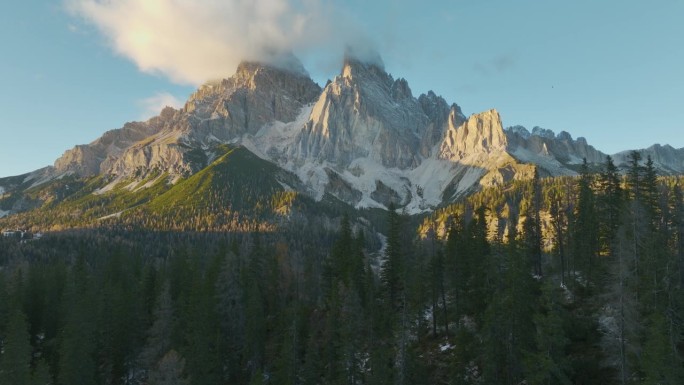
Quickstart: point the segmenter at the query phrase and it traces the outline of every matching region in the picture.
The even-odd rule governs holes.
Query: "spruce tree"
[[[11,314],[8,326],[2,342],[2,353],[0,356],[0,384],[25,385],[30,385],[30,377],[31,352],[30,337],[25,316],[22,311],[15,309]]]
[[[232,382],[239,382],[242,375],[242,368],[245,345],[245,327],[246,323],[245,312],[245,295],[241,280],[240,264],[237,256],[231,252],[229,252],[222,265],[216,285],[217,311],[220,320],[221,336],[220,347],[223,358],[224,378]]]
[[[618,228],[621,222],[621,215],[623,208],[624,201],[619,172],[611,157],[607,155],[604,169],[598,179],[597,214],[600,219],[598,231],[600,239],[600,251],[605,254],[610,254]]]
[[[165,354],[171,350],[172,344],[172,336],[174,324],[174,313],[169,284],[165,284],[157,300],[153,314],[154,321],[147,333],[147,337],[145,345],[140,355],[139,361],[142,368],[148,372],[154,369]]]
[[[526,381],[531,385],[562,384],[571,384],[570,375],[570,364],[567,357],[566,348],[569,343],[564,326],[564,321],[570,316],[563,310],[561,295],[551,280],[547,280],[543,285],[539,308],[533,319],[536,330],[534,341],[536,346],[532,352],[528,352],[525,357],[526,363]]]
[[[590,285],[596,282],[596,273],[599,260],[597,259],[599,235],[596,202],[596,197],[593,189],[594,179],[589,170],[586,158],[584,158],[580,171],[580,177],[578,180],[578,196],[575,208],[573,229],[574,233],[572,238],[573,242],[572,249],[578,262],[586,276],[587,282]]]
[[[86,385],[96,385],[96,362],[94,357],[96,348],[95,341],[96,325],[92,310],[94,306],[88,268],[85,257],[81,255],[72,270],[71,282],[67,288],[66,297],[64,302],[66,306],[65,310],[66,318],[61,337],[58,384],[63,385],[73,384]]]

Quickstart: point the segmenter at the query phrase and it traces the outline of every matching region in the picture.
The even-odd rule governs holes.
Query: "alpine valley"
[[[311,385],[328,384],[417,385],[684,384],[684,150],[660,145],[608,155],[569,133],[517,126],[505,128],[496,109],[465,116],[460,107],[431,92],[415,97],[406,80],[388,75],[379,56],[347,53],[339,74],[321,89],[292,54],[283,54],[266,63],[243,62],[232,77],[203,84],[179,110],[168,107],[146,122],[132,122],[66,152],[51,166],[23,175],[0,179],[0,385],[202,385],[235,384]]]

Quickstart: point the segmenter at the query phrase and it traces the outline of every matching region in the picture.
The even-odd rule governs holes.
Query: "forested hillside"
[[[301,208],[288,205],[298,199],[265,180],[253,187],[265,192],[254,202],[236,202],[235,184],[220,171],[240,154],[230,153],[211,168],[156,196],[145,197],[146,206],[87,229],[50,232],[36,240],[0,237],[0,384],[208,384],[684,384],[683,350],[684,288],[684,221],[683,178],[657,178],[651,161],[633,153],[627,174],[621,176],[610,158],[596,174],[584,166],[579,177],[534,179],[485,190],[423,218],[409,217],[392,208],[379,219],[376,211],[362,212],[331,204],[317,220],[292,220],[292,216],[313,210],[304,200]],[[250,221],[262,220],[270,226],[211,226],[201,220],[232,201],[236,212],[252,206],[269,213],[292,207],[279,222],[250,210]],[[207,187],[207,202],[165,211],[177,196],[186,197]],[[27,213],[18,220],[29,221],[40,213]],[[57,207],[65,216],[70,211],[63,205]]]

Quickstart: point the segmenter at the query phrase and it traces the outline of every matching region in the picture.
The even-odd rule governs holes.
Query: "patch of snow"
[[[294,121],[286,123],[278,121],[265,125],[256,133],[252,139],[254,146],[260,149],[259,152],[265,156],[267,154],[276,154],[280,155],[284,154],[285,150],[293,144],[297,135],[305,125],[312,113],[314,107],[313,103],[302,107]]]
[[[518,147],[511,153],[514,157],[522,162],[536,164],[548,171],[555,176],[576,176],[577,173],[564,167],[559,161],[552,157],[547,155],[535,154],[528,150],[520,147]]]
[[[108,219],[113,218],[120,218],[121,214],[126,210],[122,211],[98,218],[99,221]]]
[[[9,215],[11,213],[10,211],[6,211],[0,210],[0,218],[2,218]]]
[[[285,183],[281,181],[277,180],[277,181],[281,186],[282,187],[288,192],[292,192],[296,191],[296,190],[292,188],[292,187]]]
[[[101,195],[105,193],[113,190],[116,185],[120,183],[120,178],[115,178],[115,179],[106,185],[101,188],[94,191],[93,194],[97,195]]]
[[[577,165],[581,165],[583,162],[583,158],[581,158],[573,154],[570,154],[570,158],[567,163],[570,164]]]
[[[294,172],[304,183],[310,187],[314,196],[313,196],[318,202],[322,199],[325,193],[325,188],[329,181],[328,176],[324,169],[325,163],[319,165],[310,162],[302,164],[298,167],[292,162],[288,162],[284,167],[287,169]]]
[[[162,178],[165,176],[163,175],[159,175],[159,176],[150,180],[144,184],[136,186],[134,190],[132,191],[137,191],[151,187],[156,183]]]
[[[0,186],[0,195],[3,195],[5,192],[6,191],[4,187]]]
[[[29,174],[22,182],[23,183],[33,182],[32,183],[29,188],[32,188],[51,181],[59,179],[74,173],[70,171],[59,175],[54,175],[54,169],[50,167],[41,169],[37,170]]]
[[[463,194],[469,190],[478,183],[486,171],[482,169],[475,167],[469,167],[465,169],[465,173],[461,179],[460,179],[455,192],[455,196]]]
[[[387,246],[387,237],[377,231],[376,235],[380,241],[381,245],[380,249],[375,253],[376,258],[375,259],[376,264],[372,262],[371,267],[373,271],[376,275],[379,274],[384,264],[385,260],[384,258]]]
[[[445,343],[440,344],[439,348],[440,350],[440,352],[445,352],[454,348],[455,347],[448,342],[443,342]]]

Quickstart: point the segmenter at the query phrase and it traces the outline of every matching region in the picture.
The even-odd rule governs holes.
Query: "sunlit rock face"
[[[449,116],[448,127],[444,140],[440,148],[440,158],[455,161],[460,160],[474,154],[485,154],[500,151],[505,151],[507,144],[507,139],[502,127],[500,115],[497,111],[493,109],[482,113],[472,115],[466,122],[462,122],[456,110],[452,110]]]
[[[288,122],[294,120],[302,107],[314,101],[320,93],[320,87],[312,81],[297,59],[292,56],[284,62],[287,66],[279,66],[250,62],[241,62],[234,76],[218,81],[209,82],[199,88],[189,99],[180,111],[167,107],[157,116],[145,122],[127,123],[123,128],[110,131],[89,145],[78,146],[68,151],[55,162],[56,173],[72,172],[86,177],[100,173],[122,176],[131,175],[140,176],[151,170],[158,170],[177,175],[186,175],[197,171],[205,166],[210,155],[195,151],[211,144],[230,142],[246,134],[253,135],[266,124],[276,121]]]
[[[502,118],[495,109],[465,117],[458,105],[449,103],[431,91],[415,98],[406,79],[395,79],[387,72],[379,55],[371,51],[348,50],[338,75],[322,88],[312,80],[297,58],[289,54],[275,55],[269,63],[242,62],[232,77],[206,83],[193,93],[182,109],[165,108],[159,115],[145,122],[126,123],[123,128],[110,131],[90,144],[78,146],[68,151],[40,176],[39,181],[70,173],[85,176],[100,175],[139,179],[165,172],[171,182],[197,172],[211,163],[219,154],[221,144],[242,145],[255,154],[298,176],[297,190],[316,199],[333,197],[356,207],[388,207],[391,203],[410,213],[425,212],[462,197],[482,187],[503,185],[511,180],[531,178],[536,170],[543,176],[575,175],[583,159],[596,164],[604,163],[606,155],[590,146],[584,138],[573,139],[569,133],[535,127],[530,131],[520,125],[503,129]],[[643,158],[650,156],[661,173],[684,173],[684,149],[656,145],[642,151]],[[615,155],[616,163],[625,164],[626,152]]]
[[[159,132],[176,112],[171,108],[165,108],[159,116],[151,119],[147,122],[126,123],[123,128],[109,131],[99,138],[88,145],[79,145],[65,152],[63,156],[57,159],[54,165],[56,173],[65,173],[72,172],[84,176],[91,176],[107,171],[109,162],[122,154],[126,149],[134,144]]]
[[[345,60],[341,73],[326,86],[313,108],[309,120],[296,139],[296,143],[290,152],[294,156],[332,162],[344,168],[357,158],[370,158],[386,167],[405,169],[414,167],[420,163],[420,150],[431,147],[434,143],[429,142],[436,140],[435,128],[429,116],[425,114],[418,100],[414,98],[406,80],[402,79],[394,80],[378,63],[365,63],[349,55]]]

